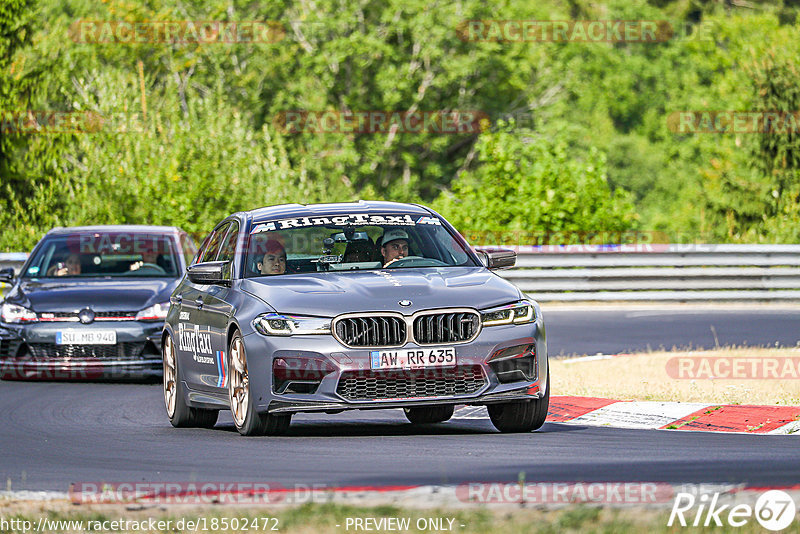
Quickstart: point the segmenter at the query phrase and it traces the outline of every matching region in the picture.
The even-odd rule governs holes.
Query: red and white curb
[[[592,397],[552,396],[547,421],[588,426],[603,426],[633,429],[653,429],[744,433],[753,434],[791,434],[800,436],[800,406],[765,406],[643,401],[624,401]],[[466,407],[458,408],[452,419],[484,419],[488,416],[485,407]]]

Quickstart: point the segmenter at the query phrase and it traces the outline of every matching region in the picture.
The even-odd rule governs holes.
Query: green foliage
[[[636,217],[630,194],[620,188],[612,192],[607,182],[605,154],[593,148],[585,155],[577,154],[562,140],[550,140],[534,133],[514,129],[513,121],[509,128],[484,133],[478,141],[479,164],[475,171],[466,172],[455,181],[451,192],[443,193],[433,206],[458,227],[469,234],[482,231],[498,232],[511,231],[542,236],[543,242],[562,243],[565,235],[597,233],[619,233],[635,228]]]
[[[17,51],[31,43],[31,28],[33,16],[32,9],[34,0],[5,0],[0,6],[0,104],[5,110],[16,105],[21,95],[20,78],[19,74],[20,66],[14,63]]]
[[[704,219],[711,240],[741,242],[796,243],[800,238],[799,211],[800,195],[800,137],[796,131],[785,133],[774,130],[764,133],[750,133],[718,135],[702,140],[700,165]],[[716,85],[716,92],[730,91],[728,98],[728,109],[766,113],[773,112],[797,112],[800,108],[800,94],[796,83],[799,58],[796,44],[800,38],[800,27],[782,25],[775,15],[767,14],[745,20],[719,20],[718,29],[721,38],[734,46],[715,47],[707,60],[718,61],[724,75]],[[782,128],[784,121],[773,124]],[[716,110],[724,108],[715,103]]]
[[[138,83],[135,77],[112,72],[93,74],[80,88],[86,99],[76,104],[82,109],[89,109],[108,119],[97,132],[74,135],[75,140],[62,149],[60,162],[45,169],[63,177],[62,188],[38,184],[36,202],[16,202],[17,213],[26,213],[26,218],[8,221],[12,235],[25,235],[31,220],[40,222],[35,226],[96,224],[177,224],[188,231],[203,235],[227,213],[266,205],[300,201],[347,200],[353,192],[340,182],[312,182],[305,173],[292,168],[280,139],[267,125],[255,132],[244,113],[227,107],[219,94],[187,98],[185,112],[181,108],[177,86],[168,83],[158,98],[152,99],[146,111],[125,106],[134,101]]]
[[[759,136],[757,147],[754,151],[754,166],[766,178],[765,182],[769,185],[767,208],[765,212],[763,234],[767,239],[790,242],[800,241],[800,160],[800,130],[787,128],[785,132],[769,133]],[[800,62],[796,54],[797,50],[773,49],[768,52],[762,60],[755,65],[754,80],[757,97],[755,109],[764,112],[779,112],[783,114],[775,128],[786,127],[785,119],[794,116],[796,122],[800,122],[800,88],[797,84]],[[795,128],[800,128],[800,124],[795,124]]]
[[[219,94],[187,99],[186,112],[181,111],[177,87],[169,83],[161,97],[142,119],[141,112],[130,113],[133,133],[86,135],[80,137],[70,173],[80,176],[83,213],[73,215],[87,222],[170,224],[178,222],[188,231],[206,233],[220,220],[221,214],[273,204],[326,199],[344,200],[353,194],[340,182],[311,182],[306,173],[292,169],[280,138],[266,125],[259,130],[253,130],[244,113],[227,107]],[[119,92],[120,83],[109,84],[101,76],[97,81],[98,89],[114,86]],[[107,101],[113,101],[115,94],[103,95]]]
[[[138,3],[120,0],[7,0],[0,8],[0,110],[65,111],[129,117],[136,131],[118,134],[107,124],[97,133],[0,135],[0,250],[27,250],[53,225],[130,222],[175,224],[202,234],[229,212],[277,202],[308,202],[375,198],[432,203],[464,230],[526,231],[553,240],[635,229],[663,232],[664,239],[748,242],[798,241],[798,137],[673,133],[666,124],[670,113],[686,110],[800,110],[797,76],[800,33],[792,3],[747,2],[747,6],[703,0],[526,2],[518,0],[487,3],[478,0],[432,3],[419,0],[284,2],[258,3],[222,0],[186,4],[167,0]],[[656,43],[464,41],[458,35],[460,23],[475,20],[668,20],[676,30],[675,38]],[[276,21],[286,29],[281,39],[264,43],[76,43],[73,27],[79,20],[173,21],[177,20]],[[282,113],[293,110],[481,111],[491,119],[482,133],[286,133],[277,127]],[[500,119],[517,118],[515,127],[500,127]]]
[[[29,45],[32,39],[31,30],[33,16],[32,9],[33,0],[7,0],[0,4],[0,110],[24,110],[29,99],[30,88],[33,82],[33,75],[22,76],[22,65],[18,61],[18,51]],[[8,211],[9,207],[4,201],[4,190],[16,189],[24,183],[15,172],[11,160],[19,154],[22,143],[19,137],[8,131],[0,131],[0,193],[0,209]]]

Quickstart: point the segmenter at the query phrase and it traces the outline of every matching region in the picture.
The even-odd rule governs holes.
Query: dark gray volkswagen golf
[[[456,405],[486,405],[495,428],[505,432],[527,432],[543,426],[549,404],[549,377],[544,325],[539,306],[491,270],[514,266],[515,252],[504,250],[472,250],[458,232],[436,212],[418,205],[363,201],[355,203],[275,206],[234,214],[219,223],[204,241],[187,274],[172,295],[163,336],[164,396],[168,417],[174,426],[214,427],[220,409],[231,409],[236,428],[243,435],[281,434],[288,429],[293,414],[303,412],[335,413],[355,409],[402,408],[410,423],[442,423],[452,416]]]
[[[53,229],[34,248],[17,278],[12,268],[0,272],[0,281],[11,281],[12,285],[3,302],[0,314],[0,376],[5,379],[134,379],[161,376],[161,336],[171,294],[184,274],[186,266],[196,252],[194,241],[179,228],[150,226],[92,226]]]

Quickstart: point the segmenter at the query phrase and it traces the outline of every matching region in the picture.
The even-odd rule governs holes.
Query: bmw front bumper
[[[376,409],[449,404],[479,405],[529,400],[543,397],[546,393],[548,369],[546,339],[540,322],[528,324],[485,327],[475,339],[467,343],[441,345],[456,348],[457,369],[432,367],[413,370],[372,370],[370,366],[372,349],[346,348],[330,335],[315,335],[280,337],[252,333],[244,337],[252,399],[260,412],[280,413],[299,412],[333,412],[356,409]],[[277,392],[273,380],[273,361],[278,358],[323,362],[333,370],[322,378],[312,393]],[[501,380],[497,367],[489,359],[517,347],[533,347],[534,371],[517,380]],[[462,368],[474,371],[468,386],[461,388],[462,393],[453,393],[460,385],[453,386],[455,370]],[[429,388],[420,396],[419,380],[426,380]],[[408,343],[403,349],[432,348]],[[344,381],[349,378],[354,387],[347,386]],[[367,386],[360,385],[359,380],[367,380]],[[481,377],[480,384],[475,381],[478,373]],[[399,381],[405,381],[405,387],[398,386]],[[194,398],[200,402],[202,395]],[[395,396],[394,391],[402,392]]]

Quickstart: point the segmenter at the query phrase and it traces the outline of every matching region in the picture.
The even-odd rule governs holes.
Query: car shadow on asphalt
[[[414,425],[403,421],[385,421],[367,420],[349,421],[343,422],[332,419],[328,421],[294,421],[283,438],[297,437],[368,437],[443,436],[493,434],[500,435],[499,431],[494,428],[489,420],[456,420],[443,423]],[[582,427],[558,424],[547,423],[535,434],[558,433],[578,430]],[[236,433],[235,426],[231,423],[218,423],[213,430]],[[524,434],[506,434],[510,436]]]

